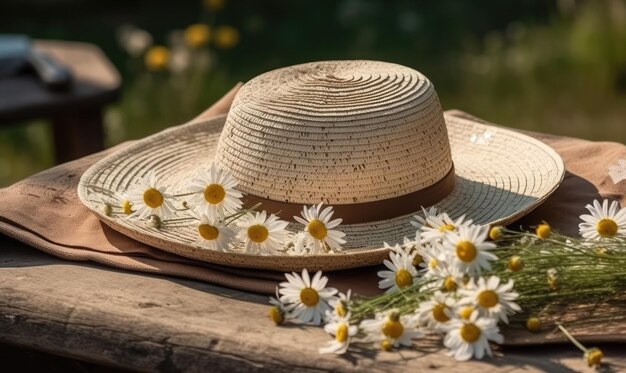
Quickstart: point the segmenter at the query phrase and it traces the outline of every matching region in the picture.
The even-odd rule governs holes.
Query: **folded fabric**
[[[95,162],[110,153],[132,143],[125,143],[109,150],[54,167],[0,190],[0,232],[57,257],[77,261],[92,261],[121,269],[178,276],[204,281],[240,290],[273,295],[276,286],[284,277],[282,273],[267,271],[224,267],[180,257],[151,247],[131,239],[113,230],[104,224],[79,201],[76,191],[78,182],[83,172]],[[614,181],[609,175],[609,168],[626,161],[626,145],[608,142],[594,142],[571,138],[534,133],[527,133],[554,148],[563,158],[567,171],[564,181],[558,189],[548,200],[512,226],[527,227],[545,221],[549,222],[553,229],[567,235],[578,235],[579,216],[587,211],[583,207],[595,199],[606,198],[619,200],[622,205],[626,204],[626,181]],[[357,294],[372,295],[380,292],[377,288],[376,268],[357,269],[329,273],[330,285],[343,290],[350,288]],[[238,85],[195,120],[205,120],[213,116],[227,113],[237,90]],[[449,111],[444,114],[449,116],[472,117],[460,111]]]

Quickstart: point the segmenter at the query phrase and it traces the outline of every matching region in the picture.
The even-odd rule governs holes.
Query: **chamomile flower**
[[[256,212],[248,216],[242,223],[238,238],[245,243],[246,252],[250,253],[271,254],[282,248],[287,233],[285,229],[288,223],[278,219],[278,217],[272,214],[268,217],[266,211]]]
[[[455,304],[454,299],[448,295],[443,293],[440,291],[435,291],[430,300],[420,303],[417,313],[418,319],[421,325],[424,325],[431,329],[438,330],[450,320]]]
[[[217,217],[225,214],[237,212],[242,207],[242,193],[235,189],[239,182],[227,171],[219,169],[214,163],[209,170],[203,169],[199,170],[198,177],[194,179],[189,183],[188,190],[194,194],[190,202],[197,212],[201,214],[217,213]]]
[[[436,209],[432,208],[429,211],[423,210],[425,217],[423,218],[417,215],[414,216],[420,224],[421,235],[421,239],[426,242],[438,241],[442,240],[445,233],[458,231],[462,226],[468,226],[472,223],[472,219],[466,220],[464,215],[454,220],[445,212],[438,214],[437,213]],[[412,222],[413,226],[418,226],[418,223]]]
[[[416,215],[412,216],[417,220],[415,221],[410,221],[411,224],[419,230],[422,226],[426,225],[429,218],[432,218],[438,216],[438,211],[436,207],[432,207],[431,206],[429,210],[426,210],[422,205],[421,208],[424,216]]]
[[[413,266],[411,256],[404,251],[396,243],[396,247],[389,252],[390,260],[385,259],[383,264],[390,270],[380,271],[376,274],[383,279],[379,281],[379,289],[387,289],[386,292],[388,293],[403,289],[413,284],[417,281],[417,271],[414,265]],[[385,243],[385,248],[391,248],[390,246]]]
[[[269,318],[277,325],[282,324],[285,320],[286,313],[285,310],[285,305],[279,300],[280,298],[278,288],[275,289],[276,297],[270,297],[270,304],[272,304],[268,312]]]
[[[360,325],[362,330],[367,334],[366,340],[372,342],[383,342],[394,347],[405,346],[411,346],[412,340],[423,336],[423,333],[417,329],[417,319],[412,315],[400,315],[397,311],[393,310],[386,313],[381,313],[377,314],[375,319],[363,320]]]
[[[328,318],[341,318],[346,316],[349,312],[350,301],[351,295],[351,289],[348,289],[347,293],[338,293],[338,296],[333,298],[329,302],[329,306],[333,308],[333,310],[330,314]]]
[[[291,274],[285,272],[285,276],[288,281],[280,283],[280,288],[279,293],[281,294],[280,301],[286,304],[288,304],[285,309],[288,313],[288,317],[295,319],[303,323],[311,323],[319,325],[327,310],[330,310],[328,303],[338,291],[334,288],[327,288],[328,277],[322,276],[322,271],[318,271],[311,279],[307,270],[303,269],[301,277],[296,271]]]
[[[608,238],[612,238],[616,236],[626,236],[626,208],[619,208],[618,201],[614,201],[609,205],[609,200],[604,200],[601,206],[597,200],[593,200],[593,205],[588,204],[586,207],[590,213],[581,215],[580,218],[584,222],[579,224],[579,229],[580,233],[584,238],[589,239],[596,240]]]
[[[166,220],[175,215],[175,208],[171,200],[172,196],[167,193],[167,188],[159,184],[156,175],[154,171],[150,171],[146,176],[136,181],[136,183],[130,187],[127,193],[129,202],[132,204],[133,213],[128,217],[133,218],[144,219],[152,215],[156,215],[162,220]]]
[[[511,279],[505,284],[500,284],[500,278],[496,276],[491,276],[486,280],[481,276],[476,283],[473,278],[468,284],[466,288],[460,291],[464,297],[460,300],[460,304],[469,304],[475,306],[482,315],[493,318],[500,319],[508,324],[508,319],[507,315],[521,311],[521,307],[513,301],[518,298],[519,294],[513,290],[513,280]]]
[[[400,247],[403,251],[410,255],[412,259],[412,264],[417,268],[420,264],[424,262],[424,252],[426,251],[426,247],[421,243],[418,232],[414,240],[409,239],[406,237],[404,237],[402,245]]]
[[[115,199],[117,202],[117,204],[121,210],[122,213],[126,215],[130,215],[134,212],[132,204],[126,192],[119,192],[115,194]]]
[[[455,318],[451,319],[445,327],[446,333],[444,340],[444,345],[450,349],[449,355],[454,357],[457,361],[465,361],[474,357],[478,359],[483,359],[485,353],[491,357],[492,353],[488,341],[493,341],[498,343],[502,343],[504,339],[500,333],[495,320],[487,317],[479,317],[479,313],[475,310],[468,319],[461,319]]]
[[[494,243],[485,241],[489,231],[488,225],[483,227],[476,225],[470,226],[462,226],[455,232],[447,232],[444,237],[443,246],[452,258],[453,265],[458,266],[460,270],[465,271],[471,275],[475,275],[480,274],[481,270],[490,270],[491,266],[489,262],[498,258],[494,254],[487,251],[497,247]]]
[[[305,230],[313,240],[314,246],[313,254],[318,254],[323,251],[327,247],[334,251],[340,251],[342,244],[347,243],[343,238],[346,234],[335,229],[343,220],[339,219],[330,220],[334,212],[331,205],[322,210],[322,202],[321,204],[308,207],[304,206],[301,213],[302,217],[294,216],[294,219],[305,226]]]
[[[434,242],[427,243],[423,248],[421,252],[422,260],[418,265],[420,269],[420,271],[424,272],[424,277],[433,277],[435,273],[439,267],[445,267],[450,260],[446,252],[442,247],[441,243],[433,241]]]
[[[207,214],[203,213],[198,218],[199,221],[197,225],[198,238],[196,243],[201,246],[206,247],[212,250],[227,251],[230,243],[233,241],[237,234],[236,230],[232,227],[225,225],[220,221],[211,213]]]
[[[350,344],[351,340],[358,332],[358,326],[350,324],[350,314],[348,313],[342,317],[333,319],[324,326],[324,330],[335,337],[334,340],[330,341],[326,346],[319,349],[319,353],[323,354],[328,353],[342,354],[346,352]]]
[[[437,266],[430,268],[425,276],[433,280],[423,286],[420,290],[436,289],[445,292],[454,292],[463,287],[466,281],[466,273],[457,266],[452,265],[445,261],[439,260]]]

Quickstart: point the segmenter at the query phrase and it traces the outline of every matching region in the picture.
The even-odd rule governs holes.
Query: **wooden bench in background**
[[[67,92],[53,92],[48,90],[39,82],[34,74],[24,74],[0,80],[0,126],[36,119],[48,119],[52,125],[56,163],[61,163],[93,153],[103,149],[103,107],[117,100],[120,94],[121,79],[119,73],[97,46],[85,43],[58,41],[36,41],[32,44],[36,49],[47,54],[70,69],[74,79],[72,87]]]

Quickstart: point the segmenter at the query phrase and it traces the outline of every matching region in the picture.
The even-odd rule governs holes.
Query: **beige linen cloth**
[[[0,190],[0,232],[45,252],[64,259],[78,261],[92,261],[123,269],[191,278],[241,290],[259,293],[272,294],[279,281],[285,278],[282,273],[267,271],[232,268],[214,265],[177,256],[148,246],[133,240],[113,230],[104,224],[81,203],[76,192],[78,182],[83,172],[95,162],[108,154],[130,144],[126,143],[114,148],[54,167]],[[529,134],[554,148],[564,160],[567,172],[564,181],[558,189],[547,201],[514,225],[515,227],[533,225],[545,220],[556,230],[568,235],[578,235],[579,215],[586,212],[584,206],[597,198],[608,198],[620,201],[622,207],[626,202],[626,180],[615,183],[608,174],[608,168],[622,160],[626,160],[626,145],[608,142],[594,142],[577,139],[533,133]],[[328,276],[332,285],[342,290],[350,288],[357,294],[368,295],[378,294],[376,270],[369,268],[333,272]],[[227,112],[240,85],[237,85],[221,99],[194,120],[202,120]],[[481,120],[459,111],[449,111],[445,114]]]

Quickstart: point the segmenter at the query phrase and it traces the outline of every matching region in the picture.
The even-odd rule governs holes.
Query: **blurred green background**
[[[122,98],[105,113],[106,146],[110,146],[128,139],[142,137],[194,117],[239,81],[245,81],[264,71],[293,64],[325,59],[373,59],[399,63],[419,70],[433,81],[445,109],[456,108],[507,126],[595,140],[626,142],[626,0],[587,1],[565,0],[475,1],[445,0],[430,2],[419,1],[347,0],[196,0],[192,1],[136,0],[96,2],[84,0],[1,0],[0,5],[0,33],[23,33],[35,38],[86,41],[100,46],[122,74],[124,84]],[[51,166],[53,162],[50,130],[45,122],[33,122],[0,127],[0,186],[8,185],[28,175]]]

